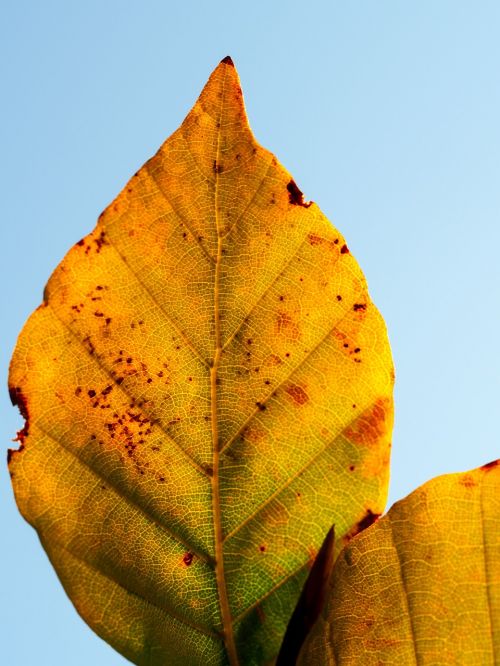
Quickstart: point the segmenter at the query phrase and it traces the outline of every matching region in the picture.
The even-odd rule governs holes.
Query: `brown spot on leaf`
[[[353,305],[353,309],[355,312],[362,311],[366,311],[367,304],[357,303],[356,303]]]
[[[368,508],[364,516],[344,535],[343,540],[344,544],[348,543],[352,538],[363,531],[369,527],[378,520],[381,514],[375,513]]]
[[[21,443],[20,444],[18,451],[22,450],[24,448],[24,444],[25,440],[29,433],[28,430],[28,424],[27,421],[21,430],[17,431],[16,436],[13,441]]]
[[[16,438],[13,440],[20,443],[19,449],[9,449],[6,455],[9,463],[13,455],[20,452],[24,449],[24,442],[29,433],[29,414],[26,397],[20,387],[13,387],[9,386],[9,395],[13,405],[18,407],[21,415],[25,421],[23,428],[17,432]]]
[[[350,252],[346,244],[345,244],[341,246],[340,253],[342,254],[346,254]]]
[[[19,387],[9,387],[9,395],[13,406],[17,406],[22,416],[25,420],[29,420],[29,415],[26,398],[21,388]]]
[[[190,552],[186,552],[183,557],[183,562],[186,566],[190,566],[192,564],[194,555]]]
[[[298,187],[292,178],[287,185],[287,189],[289,194],[289,200],[292,205],[298,205],[307,208],[311,205],[312,202],[307,202],[309,203],[304,202],[303,195],[301,191]]]
[[[484,470],[485,471],[489,471],[500,465],[500,458],[496,460],[492,461],[481,466],[480,469]]]
[[[305,390],[301,386],[292,384],[284,390],[292,399],[297,405],[303,405],[309,401],[309,397]]]
[[[221,60],[221,63],[234,67],[234,64],[232,58],[228,55]]]
[[[97,253],[99,253],[103,245],[107,244],[106,235],[104,231],[101,231],[98,237],[94,239],[94,243],[96,244],[96,249]]]

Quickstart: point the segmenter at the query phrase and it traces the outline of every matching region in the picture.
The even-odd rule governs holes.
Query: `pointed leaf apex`
[[[223,63],[231,66],[234,67],[234,63],[231,57],[229,55],[227,56],[221,60],[221,64]]]

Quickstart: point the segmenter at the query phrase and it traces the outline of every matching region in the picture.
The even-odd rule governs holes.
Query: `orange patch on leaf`
[[[465,487],[468,488],[472,488],[478,486],[477,482],[473,479],[471,475],[467,474],[466,474],[459,478],[459,483]]]
[[[388,430],[389,425],[387,421],[390,414],[390,401],[387,399],[379,399],[368,409],[364,411],[357,420],[344,431],[345,436],[353,443],[368,446],[375,445]]]
[[[297,324],[288,313],[280,312],[277,317],[276,324],[276,330],[278,334],[284,334],[288,338],[292,340],[298,339],[300,332],[299,326]]]
[[[287,394],[291,397],[295,404],[299,405],[303,405],[309,401],[309,397],[305,390],[301,386],[292,384],[285,389]]]

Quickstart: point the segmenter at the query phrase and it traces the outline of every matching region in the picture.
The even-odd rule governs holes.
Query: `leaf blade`
[[[387,515],[351,542],[340,555],[335,566],[329,600],[321,619],[311,633],[301,654],[300,664],[394,663],[495,664],[500,652],[500,548],[498,521],[500,466],[490,465],[464,473],[445,475],[428,482],[391,508]]]
[[[13,483],[20,511],[37,530],[66,588],[85,620],[125,655],[139,663],[257,663],[274,658],[304,578],[327,529],[335,521],[340,539],[369,510],[380,513],[385,502],[392,417],[392,364],[384,323],[367,295],[365,279],[342,238],[314,204],[307,205],[289,173],[254,140],[247,122],[236,70],[225,61],[215,71],[187,119],[102,214],[95,230],[72,248],[48,281],[44,303],[31,317],[20,336],[11,367],[10,386],[29,412],[26,447],[11,457]],[[174,639],[153,619],[141,622],[140,598],[189,625],[200,627],[204,646],[188,657],[181,628]],[[99,579],[103,592],[83,589],[76,579],[85,569],[85,580]],[[118,619],[110,617],[109,592],[120,599]],[[98,615],[106,616],[115,633],[107,630]]]

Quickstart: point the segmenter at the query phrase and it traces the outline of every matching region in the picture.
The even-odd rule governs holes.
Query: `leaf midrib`
[[[229,602],[225,576],[223,547],[224,537],[222,526],[220,493],[219,465],[220,461],[217,399],[217,378],[222,350],[220,319],[220,272],[222,257],[222,248],[223,238],[220,230],[218,210],[219,180],[219,170],[216,168],[214,184],[214,215],[217,239],[217,250],[214,279],[214,315],[215,345],[214,354],[210,374],[210,391],[211,413],[212,443],[213,456],[212,465],[213,472],[212,481],[212,506],[214,529],[215,570],[224,641],[230,666],[239,666],[239,662],[234,635],[232,617]],[[215,164],[219,165],[220,149],[221,125],[225,98],[225,84],[227,69],[224,67],[221,95],[221,102],[218,121]]]

